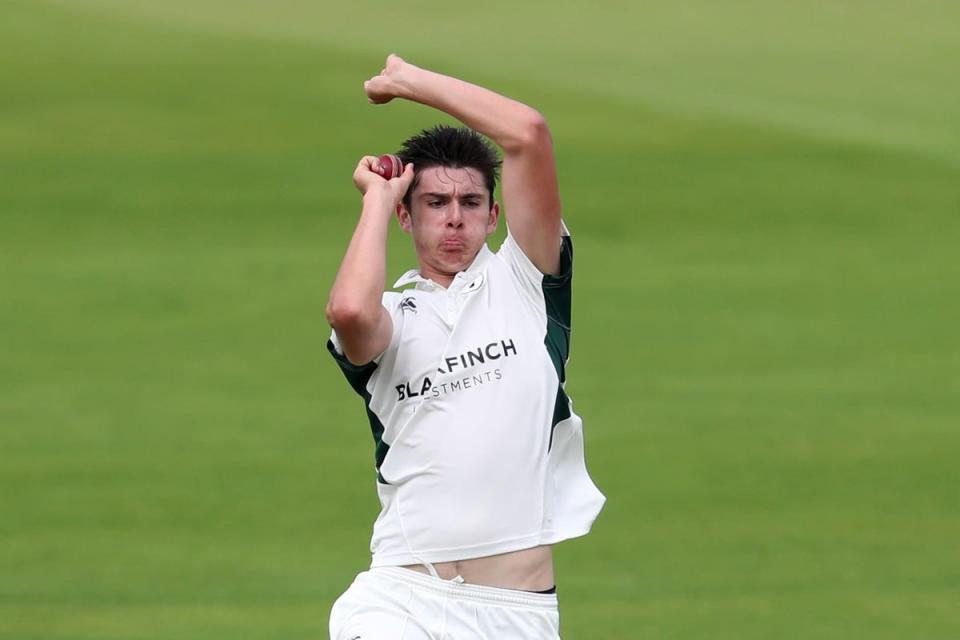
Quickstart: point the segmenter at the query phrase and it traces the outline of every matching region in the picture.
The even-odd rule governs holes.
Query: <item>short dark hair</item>
[[[426,129],[406,140],[400,150],[396,154],[404,164],[413,163],[415,167],[415,177],[403,199],[404,204],[410,209],[412,194],[419,182],[421,171],[432,167],[471,168],[480,172],[483,177],[490,196],[490,205],[493,206],[493,195],[502,162],[491,144],[481,135],[470,128],[445,125],[437,125],[429,129]]]

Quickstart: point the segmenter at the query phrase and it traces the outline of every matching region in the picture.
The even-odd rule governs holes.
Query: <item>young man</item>
[[[326,314],[334,330],[328,347],[355,391],[364,398],[376,445],[377,490],[383,507],[373,529],[371,569],[359,576],[332,608],[330,626],[331,640],[552,639],[560,636],[551,544],[587,533],[605,501],[585,469],[581,423],[563,389],[569,345],[572,245],[562,222],[551,136],[542,116],[531,108],[480,87],[411,65],[391,54],[382,72],[364,84],[369,101],[379,105],[401,97],[447,112],[470,128],[436,127],[408,140],[399,154],[405,166],[401,176],[388,180],[379,176],[376,157],[363,157],[352,178],[363,195],[362,213],[330,294]],[[419,268],[404,275],[393,287],[415,286],[400,292],[385,292],[387,228],[395,211],[402,229],[412,236]],[[488,249],[485,241],[498,225],[500,206],[492,199],[500,160],[478,132],[492,139],[503,151],[501,188],[509,234],[497,254]]]

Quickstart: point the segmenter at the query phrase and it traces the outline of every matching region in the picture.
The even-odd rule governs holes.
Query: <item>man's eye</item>
[[[428,201],[428,206],[433,207],[439,207],[443,205],[442,201]]]
[[[479,201],[469,200],[464,204],[469,207],[476,207],[480,205]]]

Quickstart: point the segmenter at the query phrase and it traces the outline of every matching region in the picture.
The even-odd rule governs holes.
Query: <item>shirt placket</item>
[[[459,306],[458,301],[459,294],[456,292],[448,291],[445,295],[445,309],[447,322],[451,327],[456,323]]]

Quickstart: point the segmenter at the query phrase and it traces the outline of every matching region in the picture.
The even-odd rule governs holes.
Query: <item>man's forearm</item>
[[[521,148],[530,142],[532,137],[543,133],[546,128],[543,118],[536,110],[524,104],[482,87],[448,76],[408,64],[404,73],[398,75],[397,82],[398,97],[417,102],[442,111],[456,118],[471,128],[489,137],[508,153]]]
[[[336,329],[338,323],[353,322],[362,325],[373,325],[379,316],[382,298],[386,283],[386,248],[389,222],[392,214],[391,203],[379,195],[370,193],[364,196],[361,215],[332,287],[327,308],[327,316]]]

